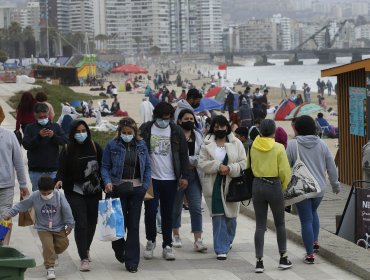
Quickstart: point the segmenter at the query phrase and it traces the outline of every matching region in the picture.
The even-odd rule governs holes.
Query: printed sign
[[[364,137],[365,135],[365,112],[366,88],[350,87],[349,90],[349,101],[350,123],[350,134]]]
[[[360,243],[357,241],[361,239],[366,240],[366,234],[370,234],[370,189],[368,188],[357,188],[356,191],[356,215],[355,238],[355,243]],[[363,244],[358,244],[361,245]]]

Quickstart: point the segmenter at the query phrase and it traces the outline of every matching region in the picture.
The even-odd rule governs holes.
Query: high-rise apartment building
[[[88,38],[94,38],[94,9],[93,4],[94,6],[93,0],[71,0],[70,7],[70,31],[74,33],[79,32],[83,34],[87,34]]]
[[[14,4],[3,4],[5,5],[0,5],[0,28],[7,28],[10,26],[12,17],[12,14],[15,10],[16,9],[16,5]]]
[[[246,23],[239,26],[240,46],[240,50],[243,51],[269,50],[276,49],[277,47],[277,27],[276,23],[272,22],[271,20],[265,19],[261,19],[259,20],[250,20]]]
[[[200,52],[205,53],[211,53],[218,52],[222,51],[222,17],[221,0],[198,0],[199,18],[199,29],[198,33],[199,35],[199,39]]]

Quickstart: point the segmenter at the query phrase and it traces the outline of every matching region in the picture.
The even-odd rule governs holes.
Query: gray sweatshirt
[[[25,212],[33,207],[35,211],[35,228],[39,231],[48,231],[59,232],[65,228],[65,225],[69,227],[74,228],[75,223],[70,206],[62,192],[57,190],[53,190],[54,196],[49,200],[44,200],[41,196],[40,192],[36,191],[31,194],[31,196],[15,205],[9,212],[8,214],[13,217],[17,215],[20,212]],[[52,223],[52,228],[49,228],[49,224],[50,220]]]
[[[174,122],[177,123],[179,113],[184,109],[188,109],[192,111],[193,112],[194,112],[194,108],[184,99],[181,100],[177,102],[177,107],[174,114]]]
[[[22,153],[18,140],[13,132],[4,128],[0,127],[0,188],[6,188],[15,186],[15,171],[16,171],[19,184],[21,188],[27,187],[26,183],[27,185],[25,170]]]
[[[300,158],[317,181],[322,189],[322,192],[320,196],[324,196],[326,189],[326,172],[329,176],[329,179],[333,192],[340,192],[340,184],[338,180],[338,175],[334,160],[325,142],[320,139],[319,137],[311,135],[305,136],[297,136],[296,139],[290,140],[288,143],[287,150],[286,150],[290,165],[293,166],[297,158],[297,141],[299,145],[299,152]]]

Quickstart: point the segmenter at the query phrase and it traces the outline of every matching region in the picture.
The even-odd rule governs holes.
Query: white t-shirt
[[[222,163],[226,155],[226,151],[225,147],[218,147],[217,145],[215,152],[215,159],[220,161]]]
[[[151,157],[152,177],[153,179],[162,180],[176,180],[176,177],[173,166],[173,158],[172,154],[170,137],[171,133],[171,129],[169,125],[166,129],[158,128],[154,123],[151,129],[150,149],[151,153],[150,155]]]

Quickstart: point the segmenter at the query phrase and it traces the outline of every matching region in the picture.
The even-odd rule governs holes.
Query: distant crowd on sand
[[[56,265],[59,255],[69,247],[68,235],[73,231],[80,261],[79,266],[80,271],[87,272],[94,268],[92,249],[98,218],[98,209],[104,192],[107,197],[117,198],[124,217],[124,224],[115,227],[127,233],[111,243],[113,257],[130,273],[138,272],[141,257],[139,236],[142,205],[144,204],[144,218],[146,242],[143,257],[149,260],[154,258],[156,246],[161,247],[161,255],[165,260],[172,261],[176,259],[176,250],[189,246],[181,240],[181,219],[185,198],[190,215],[194,254],[207,254],[209,247],[203,240],[203,235],[212,235],[215,259],[222,261],[228,259],[228,253],[239,245],[234,243],[241,199],[231,200],[229,191],[243,170],[249,170],[252,182],[252,202],[256,217],[254,240],[256,262],[255,273],[264,273],[264,238],[266,227],[268,206],[272,210],[277,234],[279,269],[289,269],[293,265],[288,256],[285,216],[285,195],[287,190],[298,186],[294,169],[296,162],[306,165],[308,171],[304,180],[311,181],[315,178],[315,194],[295,204],[301,221],[303,242],[306,252],[302,262],[311,265],[315,263],[315,254],[320,251],[319,238],[319,217],[317,211],[326,190],[326,173],[334,194],[340,191],[336,166],[327,145],[318,136],[315,120],[309,116],[301,116],[293,120],[292,124],[296,137],[289,141],[286,132],[271,119],[265,119],[269,105],[267,87],[261,92],[256,88],[253,93],[247,83],[244,91],[234,96],[233,89],[227,89],[224,109],[229,112],[229,119],[215,111],[194,113],[201,104],[204,95],[196,88],[184,89],[178,99],[164,85],[156,91],[147,86],[144,99],[140,106],[142,126],[138,127],[139,121],[127,116],[120,119],[116,129],[116,135],[102,147],[93,139],[90,128],[69,105],[64,104],[68,110],[56,122],[51,104],[47,102],[46,93],[37,93],[36,100],[30,92],[24,93],[17,108],[16,138],[15,133],[0,127],[0,157],[8,168],[0,168],[0,215],[7,220],[33,207],[35,211],[35,226],[42,244],[46,279],[55,279],[58,272]],[[202,196],[205,200],[212,219],[212,232],[203,232]],[[15,181],[15,168],[23,201],[13,205]],[[27,150],[28,173],[25,169],[20,144]],[[2,243],[9,244],[10,230]],[[32,193],[27,184],[26,175],[30,177]],[[151,189],[151,197],[144,201],[147,194]],[[69,124],[64,123],[65,118],[69,119]],[[159,244],[159,232],[162,236]]]

